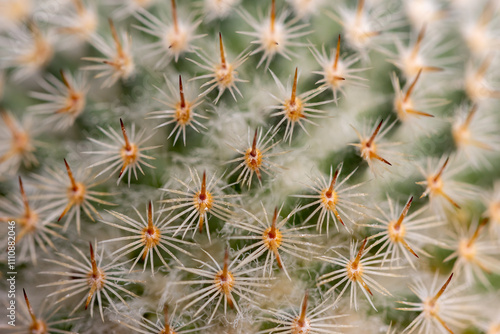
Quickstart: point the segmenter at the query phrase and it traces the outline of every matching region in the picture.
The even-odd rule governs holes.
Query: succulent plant
[[[299,334],[339,333],[500,334],[500,27],[500,4],[493,0],[245,0],[0,0],[0,249],[0,295],[4,304],[0,326],[1,333],[227,333],[276,333]]]

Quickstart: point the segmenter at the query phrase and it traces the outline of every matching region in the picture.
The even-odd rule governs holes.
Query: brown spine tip
[[[405,96],[403,101],[406,102],[408,101],[411,95],[418,80],[422,72],[422,68],[420,68],[415,78],[408,89],[408,90]]]
[[[203,214],[200,214],[198,227],[199,231],[199,233],[203,233],[204,218]]]
[[[229,251],[228,247],[226,247],[224,257],[223,269],[222,276],[223,278],[227,278],[229,273]]]
[[[398,220],[394,226],[395,229],[400,229],[398,228],[402,225],[403,221],[407,214],[411,206],[413,200],[413,196],[411,196],[409,200],[407,202],[403,210],[402,211]]]
[[[276,232],[277,228],[276,227],[277,223],[278,209],[276,206],[275,208],[272,221],[270,232],[269,231],[270,237],[274,238],[276,236]]]
[[[35,39],[39,39],[41,37],[41,33],[39,29],[37,24],[31,18],[27,24],[28,28],[34,37]]]
[[[152,201],[150,200],[148,204],[148,228],[150,232],[152,232],[154,228],[153,218]]]
[[[176,4],[175,0],[171,0],[172,16],[173,23],[174,29],[176,33],[179,33],[179,29],[178,22],[177,13]]]
[[[33,323],[36,323],[36,317],[30,304],[28,297],[24,288],[23,289],[23,293],[24,297],[27,307],[28,311]]]
[[[479,236],[480,233],[489,220],[488,218],[483,218],[479,224],[478,225],[474,233],[468,242],[468,247],[471,247],[475,241],[476,241]]]
[[[71,187],[72,190],[75,191],[78,189],[77,184],[75,180],[72,172],[69,165],[66,160],[65,158],[64,161],[69,179],[70,179]],[[71,199],[67,204],[65,208],[61,214],[58,219],[58,222],[63,218],[72,207],[74,203]]]
[[[437,181],[442,175],[445,169],[448,164],[449,160],[449,156],[445,161],[444,163],[434,178],[434,181]]]
[[[221,32],[219,32],[219,45],[220,49],[221,65],[224,69],[226,66],[226,62],[224,50],[222,38]]]
[[[361,19],[364,7],[364,0],[359,0],[358,3],[356,13],[356,20],[358,24]]]
[[[337,181],[340,170],[341,169],[337,168],[332,179],[329,187],[326,193],[327,196],[330,197],[332,196],[336,182]]]
[[[400,241],[405,248],[416,257],[419,258],[419,257],[416,253],[408,244],[403,238],[401,241]]]
[[[168,306],[169,305],[165,304],[163,309],[164,315],[164,321],[165,331],[167,334],[171,333],[170,329],[170,325],[168,313]]]
[[[123,51],[118,35],[114,24],[111,18],[108,18],[108,20],[110,27],[113,39],[115,43],[116,49],[119,54],[121,54]]]
[[[469,112],[466,119],[464,124],[466,127],[470,126],[470,124],[472,120],[478,109],[478,105],[477,104],[473,104],[470,111]]]
[[[8,128],[14,136],[18,133],[18,131],[13,118],[12,115],[4,110],[1,110],[0,112],[2,119]]]
[[[179,83],[180,101],[180,106],[181,108],[185,108],[186,104],[185,99],[183,86],[182,79],[181,75],[179,75]]]
[[[255,172],[257,176],[258,180],[262,180],[262,175],[259,169],[256,169]]]
[[[69,211],[73,204],[72,202],[69,202],[59,217],[57,221],[59,222],[67,213]]]
[[[206,171],[203,172],[201,187],[200,194],[200,196],[206,197]]]
[[[372,157],[390,166],[392,166],[392,164],[388,161],[377,154],[373,152],[371,152]]]
[[[82,0],[73,0],[73,2],[78,13],[79,14],[81,15],[85,12],[85,8],[83,4]]]
[[[296,103],[296,92],[297,88],[298,74],[298,68],[296,67],[295,71],[293,84],[292,91],[291,95],[290,104],[293,105]]]
[[[457,203],[449,196],[445,193],[443,192],[439,193],[449,202],[456,208],[459,209],[461,209],[460,205],[457,204],[459,203]]]
[[[306,290],[301,306],[301,312],[298,321],[299,326],[302,327],[305,325],[306,316],[308,301],[308,291]]]
[[[336,208],[333,211],[335,216],[340,222],[344,227],[345,225],[345,224],[339,214],[339,213]]]
[[[442,72],[444,69],[440,67],[434,66],[423,66],[422,68],[423,72]]]
[[[337,70],[338,64],[340,53],[340,47],[341,39],[341,35],[339,34],[337,43],[335,59],[333,67],[334,70]],[[344,78],[341,79],[345,80]]]
[[[70,90],[71,90],[71,86],[68,80],[67,79],[66,75],[64,71],[64,70],[61,69],[60,72],[62,80],[65,86]]]
[[[419,52],[422,41],[425,35],[426,27],[426,25],[424,24],[419,32],[416,43],[415,44],[412,51],[411,57],[412,59],[416,58]]]
[[[231,294],[228,294],[226,297],[227,302],[229,307],[232,309],[234,308],[234,304]]]
[[[283,269],[283,264],[281,258],[277,249],[278,248],[273,248],[273,252],[276,258],[277,264],[280,269]]]
[[[429,117],[434,117],[434,115],[424,112],[420,111],[410,108],[405,108],[406,113],[413,114],[418,116]]]
[[[125,143],[125,148],[128,150],[132,149],[131,148],[131,147],[128,136],[127,135],[125,127],[123,122],[121,118],[120,117],[120,122],[121,128]]]
[[[77,189],[76,181],[75,180],[73,174],[69,165],[66,160],[65,158],[64,161],[66,167],[67,173],[71,183],[72,189],[75,190]]]
[[[121,177],[125,170],[128,165],[126,162],[125,162],[121,169],[119,174],[119,178]]]
[[[482,12],[478,22],[478,25],[483,28],[487,26],[492,19],[495,12],[495,7],[494,9],[493,1],[488,1],[485,6]]]
[[[451,274],[447,280],[441,288],[437,293],[432,299],[432,302],[435,303],[445,291],[449,284],[454,274],[452,272]]]
[[[275,27],[276,9],[275,0],[272,0],[271,8],[270,19],[270,29],[271,33],[274,33]]]
[[[366,238],[365,238],[362,244],[354,261],[353,262],[353,267],[356,267],[359,263],[363,254],[363,252],[364,250],[368,239]]]
[[[360,283],[371,296],[373,296],[373,294],[370,289],[369,287],[364,280],[360,277],[358,277],[358,279]]]
[[[98,271],[97,264],[95,258],[94,250],[91,242],[89,242],[90,254],[90,258],[91,262],[92,270],[93,275],[98,275]]]
[[[373,143],[376,137],[380,130],[383,123],[383,118],[379,123],[378,125],[371,136],[366,145],[369,146]]]
[[[20,190],[21,195],[25,209],[25,214],[29,213],[30,210],[29,203],[27,196],[24,189],[22,179],[20,175],[18,178]]]
[[[255,157],[257,154],[257,142],[258,136],[257,138],[258,133],[258,129],[256,129],[255,132],[252,145],[252,149],[250,153],[251,156]]]
[[[483,78],[491,64],[492,60],[492,56],[490,55],[486,57],[486,58],[481,64],[477,71],[476,76],[478,78]]]

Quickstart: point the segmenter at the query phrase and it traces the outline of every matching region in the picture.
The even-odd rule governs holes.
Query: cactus
[[[355,1],[295,0],[49,0],[2,0],[0,4],[0,239],[0,291],[4,304],[0,326],[2,333],[290,333],[420,333],[500,333],[500,120],[499,3],[493,0],[359,0]]]

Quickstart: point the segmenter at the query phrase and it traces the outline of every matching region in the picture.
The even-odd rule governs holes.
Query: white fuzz
[[[128,136],[121,118],[120,120],[122,133],[121,137],[110,125],[108,130],[98,127],[101,132],[111,141],[110,143],[104,142],[91,138],[89,140],[103,149],[101,150],[83,152],[100,158],[99,160],[88,167],[89,169],[97,166],[108,165],[95,176],[97,177],[111,170],[110,175],[115,174],[120,171],[118,177],[117,184],[119,184],[123,177],[128,173],[128,185],[130,188],[130,182],[133,173],[137,181],[138,177],[137,171],[138,169],[144,176],[144,172],[141,165],[151,168],[156,168],[146,161],[155,159],[154,157],[144,154],[144,152],[160,147],[156,146],[143,147],[143,144],[149,140],[155,133],[146,134],[147,129],[143,129],[137,134],[135,128],[135,123],[132,123],[130,137]]]
[[[184,264],[176,257],[172,250],[181,252],[189,256],[193,255],[182,247],[196,245],[192,243],[171,237],[176,228],[175,226],[171,226],[172,220],[168,220],[169,216],[162,217],[162,208],[156,212],[156,218],[152,202],[150,200],[146,214],[143,217],[136,208],[133,208],[139,219],[135,219],[115,211],[108,211],[108,213],[121,222],[119,224],[104,220],[101,221],[108,225],[133,234],[129,236],[119,237],[102,241],[101,243],[127,241],[127,245],[121,247],[113,252],[110,256],[117,257],[122,257],[140,249],[140,253],[136,257],[129,271],[130,273],[134,268],[140,259],[144,260],[143,271],[144,273],[149,259],[151,270],[151,274],[154,275],[154,260],[155,254],[166,268],[170,268],[165,260],[166,256],[162,254],[162,251],[174,260],[180,265]]]
[[[110,19],[109,22],[113,41],[105,40],[100,36],[94,35],[90,42],[96,49],[104,55],[104,57],[85,57],[81,59],[97,63],[99,64],[82,67],[85,70],[101,72],[95,75],[95,78],[106,78],[102,83],[101,87],[105,88],[114,85],[119,79],[126,80],[132,77],[135,72],[135,64],[133,58],[132,51],[131,36],[124,32],[122,33],[121,38],[119,36],[112,21]]]
[[[29,109],[35,113],[44,115],[48,115],[45,122],[55,129],[65,129],[72,126],[76,120],[81,114],[85,110],[87,95],[89,88],[81,73],[75,77],[68,73],[61,71],[61,77],[62,81],[60,81],[53,75],[49,74],[45,80],[40,80],[39,83],[44,92],[31,92],[31,96],[44,102],[30,107]]]
[[[327,290],[327,294],[334,293],[337,288],[344,284],[335,301],[338,301],[349,288],[350,292],[350,307],[358,311],[358,301],[357,303],[358,286],[372,307],[377,310],[370,296],[373,296],[372,289],[383,295],[390,295],[392,294],[373,278],[373,276],[380,277],[401,277],[388,271],[401,269],[404,267],[382,267],[380,264],[385,261],[383,258],[384,254],[372,255],[367,256],[369,249],[365,249],[367,238],[362,243],[358,252],[358,242],[351,242],[350,249],[350,259],[344,256],[334,249],[330,249],[336,254],[336,257],[322,256],[319,259],[340,268],[332,271],[319,277],[317,285],[319,286],[327,284],[333,281],[337,281],[334,285]]]
[[[310,199],[314,201],[303,206],[299,207],[299,211],[312,207],[317,206],[307,218],[301,223],[304,224],[313,218],[319,212],[316,225],[316,229],[320,234],[326,221],[326,226],[327,236],[329,235],[330,219],[334,222],[335,228],[339,231],[339,221],[349,232],[349,228],[345,224],[344,219],[355,225],[356,223],[354,219],[366,215],[361,210],[367,209],[364,205],[360,203],[362,198],[368,194],[360,192],[358,188],[363,184],[360,183],[349,186],[345,185],[357,169],[355,169],[342,180],[338,180],[343,166],[342,162],[336,169],[334,175],[332,165],[330,168],[330,174],[328,180],[322,175],[311,180],[312,185],[306,186],[316,194],[312,195],[294,195],[294,197]]]
[[[250,32],[238,31],[239,33],[256,38],[252,43],[258,46],[251,54],[252,55],[262,52],[263,54],[257,66],[258,69],[265,62],[265,69],[268,69],[271,62],[276,55],[280,55],[286,59],[291,60],[290,56],[295,54],[288,48],[293,47],[307,46],[306,44],[293,41],[295,39],[308,35],[311,31],[303,31],[309,24],[297,24],[299,20],[297,17],[284,23],[289,15],[288,11],[282,11],[280,15],[276,17],[275,0],[272,0],[271,11],[269,18],[264,19],[262,15],[257,19],[253,18],[248,12],[241,11],[240,14],[245,21],[251,26],[254,31]]]
[[[317,235],[307,233],[303,231],[311,226],[286,226],[290,219],[299,209],[295,209],[284,218],[280,220],[278,219],[281,209],[275,208],[274,213],[271,219],[268,215],[263,203],[261,203],[263,212],[264,220],[245,210],[244,211],[250,217],[251,222],[242,220],[231,223],[231,225],[243,231],[251,233],[250,235],[238,236],[233,236],[229,239],[240,240],[252,240],[252,243],[238,250],[237,257],[246,253],[251,252],[242,259],[242,265],[249,263],[259,258],[265,254],[266,259],[262,269],[262,273],[264,277],[273,275],[273,268],[275,260],[279,268],[283,270],[288,278],[291,279],[281,255],[285,254],[307,261],[315,252],[309,248],[317,249],[320,246],[314,243],[306,241],[309,238],[317,237]]]
[[[205,35],[195,35],[196,28],[201,24],[201,19],[195,22],[185,21],[185,22],[178,20],[175,0],[171,0],[172,10],[172,23],[167,25],[161,20],[142,8],[136,12],[135,17],[145,26],[136,26],[136,28],[159,39],[159,41],[154,42],[145,46],[142,50],[146,53],[146,57],[158,58],[156,68],[164,66],[173,58],[176,63],[180,56],[188,52],[192,52],[197,48],[191,43]]]

